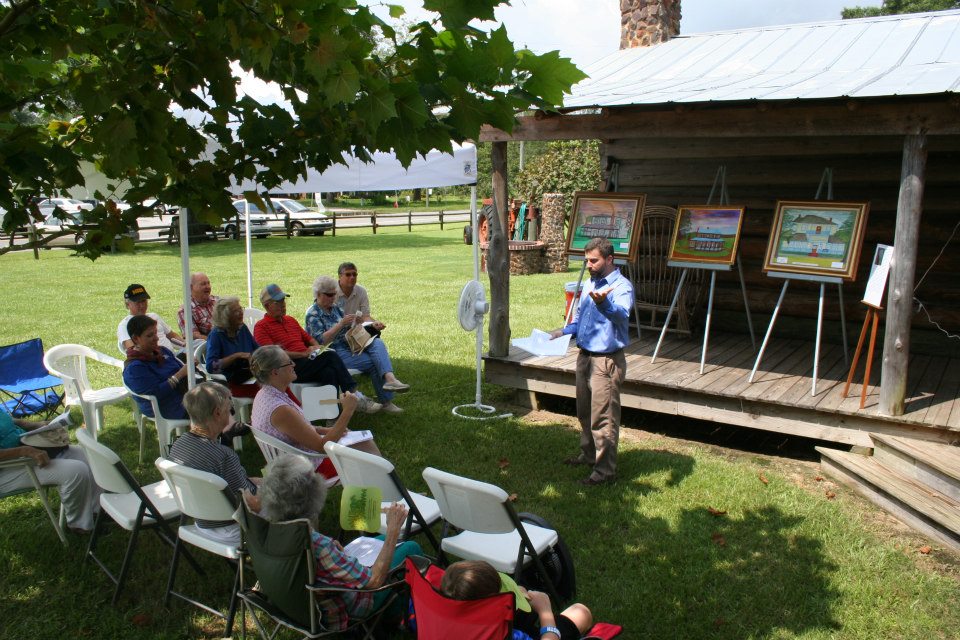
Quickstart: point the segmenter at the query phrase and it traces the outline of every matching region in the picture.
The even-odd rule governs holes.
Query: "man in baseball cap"
[[[143,285],[134,283],[129,285],[125,290],[123,296],[125,305],[129,314],[119,322],[117,329],[118,348],[123,354],[134,345],[127,330],[127,324],[133,316],[146,315],[154,319],[157,323],[159,346],[165,347],[176,353],[185,343],[181,335],[172,330],[168,324],[157,314],[148,312],[148,301],[151,297]]]

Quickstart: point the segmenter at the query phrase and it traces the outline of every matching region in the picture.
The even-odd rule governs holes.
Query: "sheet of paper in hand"
[[[537,356],[560,356],[566,354],[569,346],[571,335],[565,335],[555,339],[550,339],[550,334],[540,330],[534,329],[529,337],[523,338],[518,338],[511,341],[512,345]]]

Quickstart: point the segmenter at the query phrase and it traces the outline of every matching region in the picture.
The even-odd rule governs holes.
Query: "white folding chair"
[[[562,602],[539,557],[548,551],[559,541],[557,531],[521,521],[513,508],[505,491],[494,485],[466,478],[429,467],[423,470],[423,476],[438,503],[445,522],[461,530],[459,534],[441,538],[441,550],[463,559],[487,561],[498,571],[518,577],[524,567],[532,562],[546,585],[555,603]]]
[[[63,529],[65,524],[65,512],[62,502],[60,507],[59,518],[55,516],[48,499],[47,491],[51,485],[42,485],[35,471],[36,461],[31,457],[18,457],[0,461],[0,469],[23,468],[30,478],[32,488],[26,487],[0,493],[0,499],[29,492],[35,490],[61,542],[66,546],[67,540]]]
[[[438,553],[441,545],[429,527],[440,519],[440,509],[436,500],[421,494],[408,491],[397,473],[393,464],[386,459],[333,442],[329,442],[324,445],[324,449],[334,465],[341,483],[345,485],[370,487],[374,486],[380,489],[384,507],[397,501],[407,507],[408,513],[406,524],[400,537],[405,540],[422,531]],[[387,527],[386,514],[381,514],[380,533],[386,533]]]
[[[196,347],[194,356],[195,362],[198,367],[208,380],[216,381],[226,385],[227,380],[226,376],[219,374],[209,372],[206,366],[206,353],[207,341],[203,341]],[[238,420],[245,423],[249,424],[251,421],[253,398],[231,396],[232,403]],[[242,438],[237,437],[232,440],[233,446],[236,451],[242,451]],[[252,377],[246,384],[250,384],[255,382]]]
[[[116,585],[112,603],[116,604],[128,573],[140,530],[146,527],[154,530],[161,539],[173,547],[176,536],[167,523],[181,514],[167,483],[162,480],[142,487],[116,453],[97,441],[84,429],[77,429],[76,433],[79,444],[84,450],[95,481],[103,491],[100,497],[100,509],[87,550],[86,557],[92,558]],[[119,575],[115,576],[94,553],[104,517],[112,518],[118,525],[131,533]],[[198,572],[203,572],[189,554],[188,560]]]
[[[44,364],[50,373],[63,379],[66,398],[64,403],[68,406],[77,405],[81,407],[86,425],[95,440],[103,424],[103,407],[123,400],[129,396],[123,386],[113,386],[96,389],[91,386],[87,373],[87,359],[116,367],[122,373],[124,362],[85,346],[77,344],[63,344],[52,347],[44,355]]]
[[[158,436],[160,455],[166,457],[173,440],[174,432],[184,433],[189,427],[191,422],[187,419],[167,419],[161,415],[157,398],[151,395],[137,393],[125,386],[128,394],[147,400],[151,404],[153,416],[142,415],[141,421],[149,420],[155,424]],[[144,433],[141,429],[141,440],[140,449],[142,458]]]
[[[271,435],[265,433],[254,428],[252,432],[257,443],[267,463],[282,455],[298,455],[307,458],[315,467],[328,457],[324,454],[312,452],[306,452],[283,441]],[[340,482],[337,477],[325,479],[325,483],[328,488],[336,485]]]
[[[260,309],[252,308],[247,307],[243,310],[244,312],[243,321],[252,333],[254,330],[255,324],[265,316],[265,311]]]
[[[169,605],[170,596],[174,596],[226,620],[226,630],[222,637],[230,637],[237,608],[242,550],[239,540],[240,535],[239,524],[236,524],[238,544],[228,544],[214,537],[205,529],[189,521],[198,519],[216,521],[232,520],[238,505],[237,498],[227,485],[226,480],[214,474],[194,469],[163,458],[158,458],[155,463],[171,490],[181,513],[181,519],[171,564],[164,602],[165,606]],[[236,566],[229,607],[226,614],[184,594],[173,590],[178,563],[184,542],[224,558]]]

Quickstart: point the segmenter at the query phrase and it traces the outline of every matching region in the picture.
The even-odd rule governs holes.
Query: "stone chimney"
[[[621,14],[621,36],[620,49],[654,45],[668,40],[679,34],[681,14],[680,0],[620,0]]]

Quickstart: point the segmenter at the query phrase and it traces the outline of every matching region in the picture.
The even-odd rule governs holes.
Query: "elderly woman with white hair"
[[[370,375],[378,400],[382,405],[381,411],[388,413],[401,413],[402,409],[392,402],[395,392],[402,392],[409,389],[409,385],[400,381],[394,374],[392,362],[385,344],[379,337],[375,337],[362,352],[354,354],[347,342],[346,333],[358,320],[358,316],[352,315],[345,316],[341,307],[334,304],[337,296],[337,281],[329,276],[318,276],[313,285],[314,303],[306,312],[305,327],[307,332],[322,345],[328,345],[333,348],[348,368],[355,369]]]
[[[250,356],[259,346],[243,321],[243,310],[237,297],[231,296],[220,298],[214,305],[212,320],[213,328],[207,337],[206,352],[207,370],[211,373],[225,375],[231,394],[235,397],[246,397],[253,398],[259,390],[259,385],[246,383],[252,376],[249,364]]]
[[[183,396],[183,404],[190,417],[190,429],[176,440],[171,447],[168,457],[172,461],[194,469],[214,474],[226,480],[229,490],[249,496],[254,496],[258,489],[259,478],[249,478],[234,450],[220,443],[219,436],[232,421],[232,404],[230,391],[220,383],[204,382],[197,385]],[[233,521],[217,521],[197,520],[197,526],[210,536],[228,544],[240,544],[239,526]],[[256,498],[247,500],[253,509],[259,504]]]
[[[395,503],[386,509],[387,527],[383,546],[372,566],[366,567],[355,557],[344,551],[339,542],[318,532],[320,514],[324,506],[327,490],[321,478],[313,472],[313,467],[306,459],[299,456],[283,455],[268,463],[259,494],[261,504],[260,515],[272,523],[296,519],[306,519],[311,527],[312,546],[316,564],[315,577],[316,583],[357,589],[366,588],[373,589],[383,586],[391,570],[399,566],[407,556],[421,554],[422,550],[415,541],[407,541],[397,545],[401,529],[405,522],[407,511],[403,505]],[[382,604],[389,594],[385,591],[376,594],[348,592],[326,598],[318,603],[324,626],[332,630],[339,630],[346,627],[350,616],[363,616]]]

